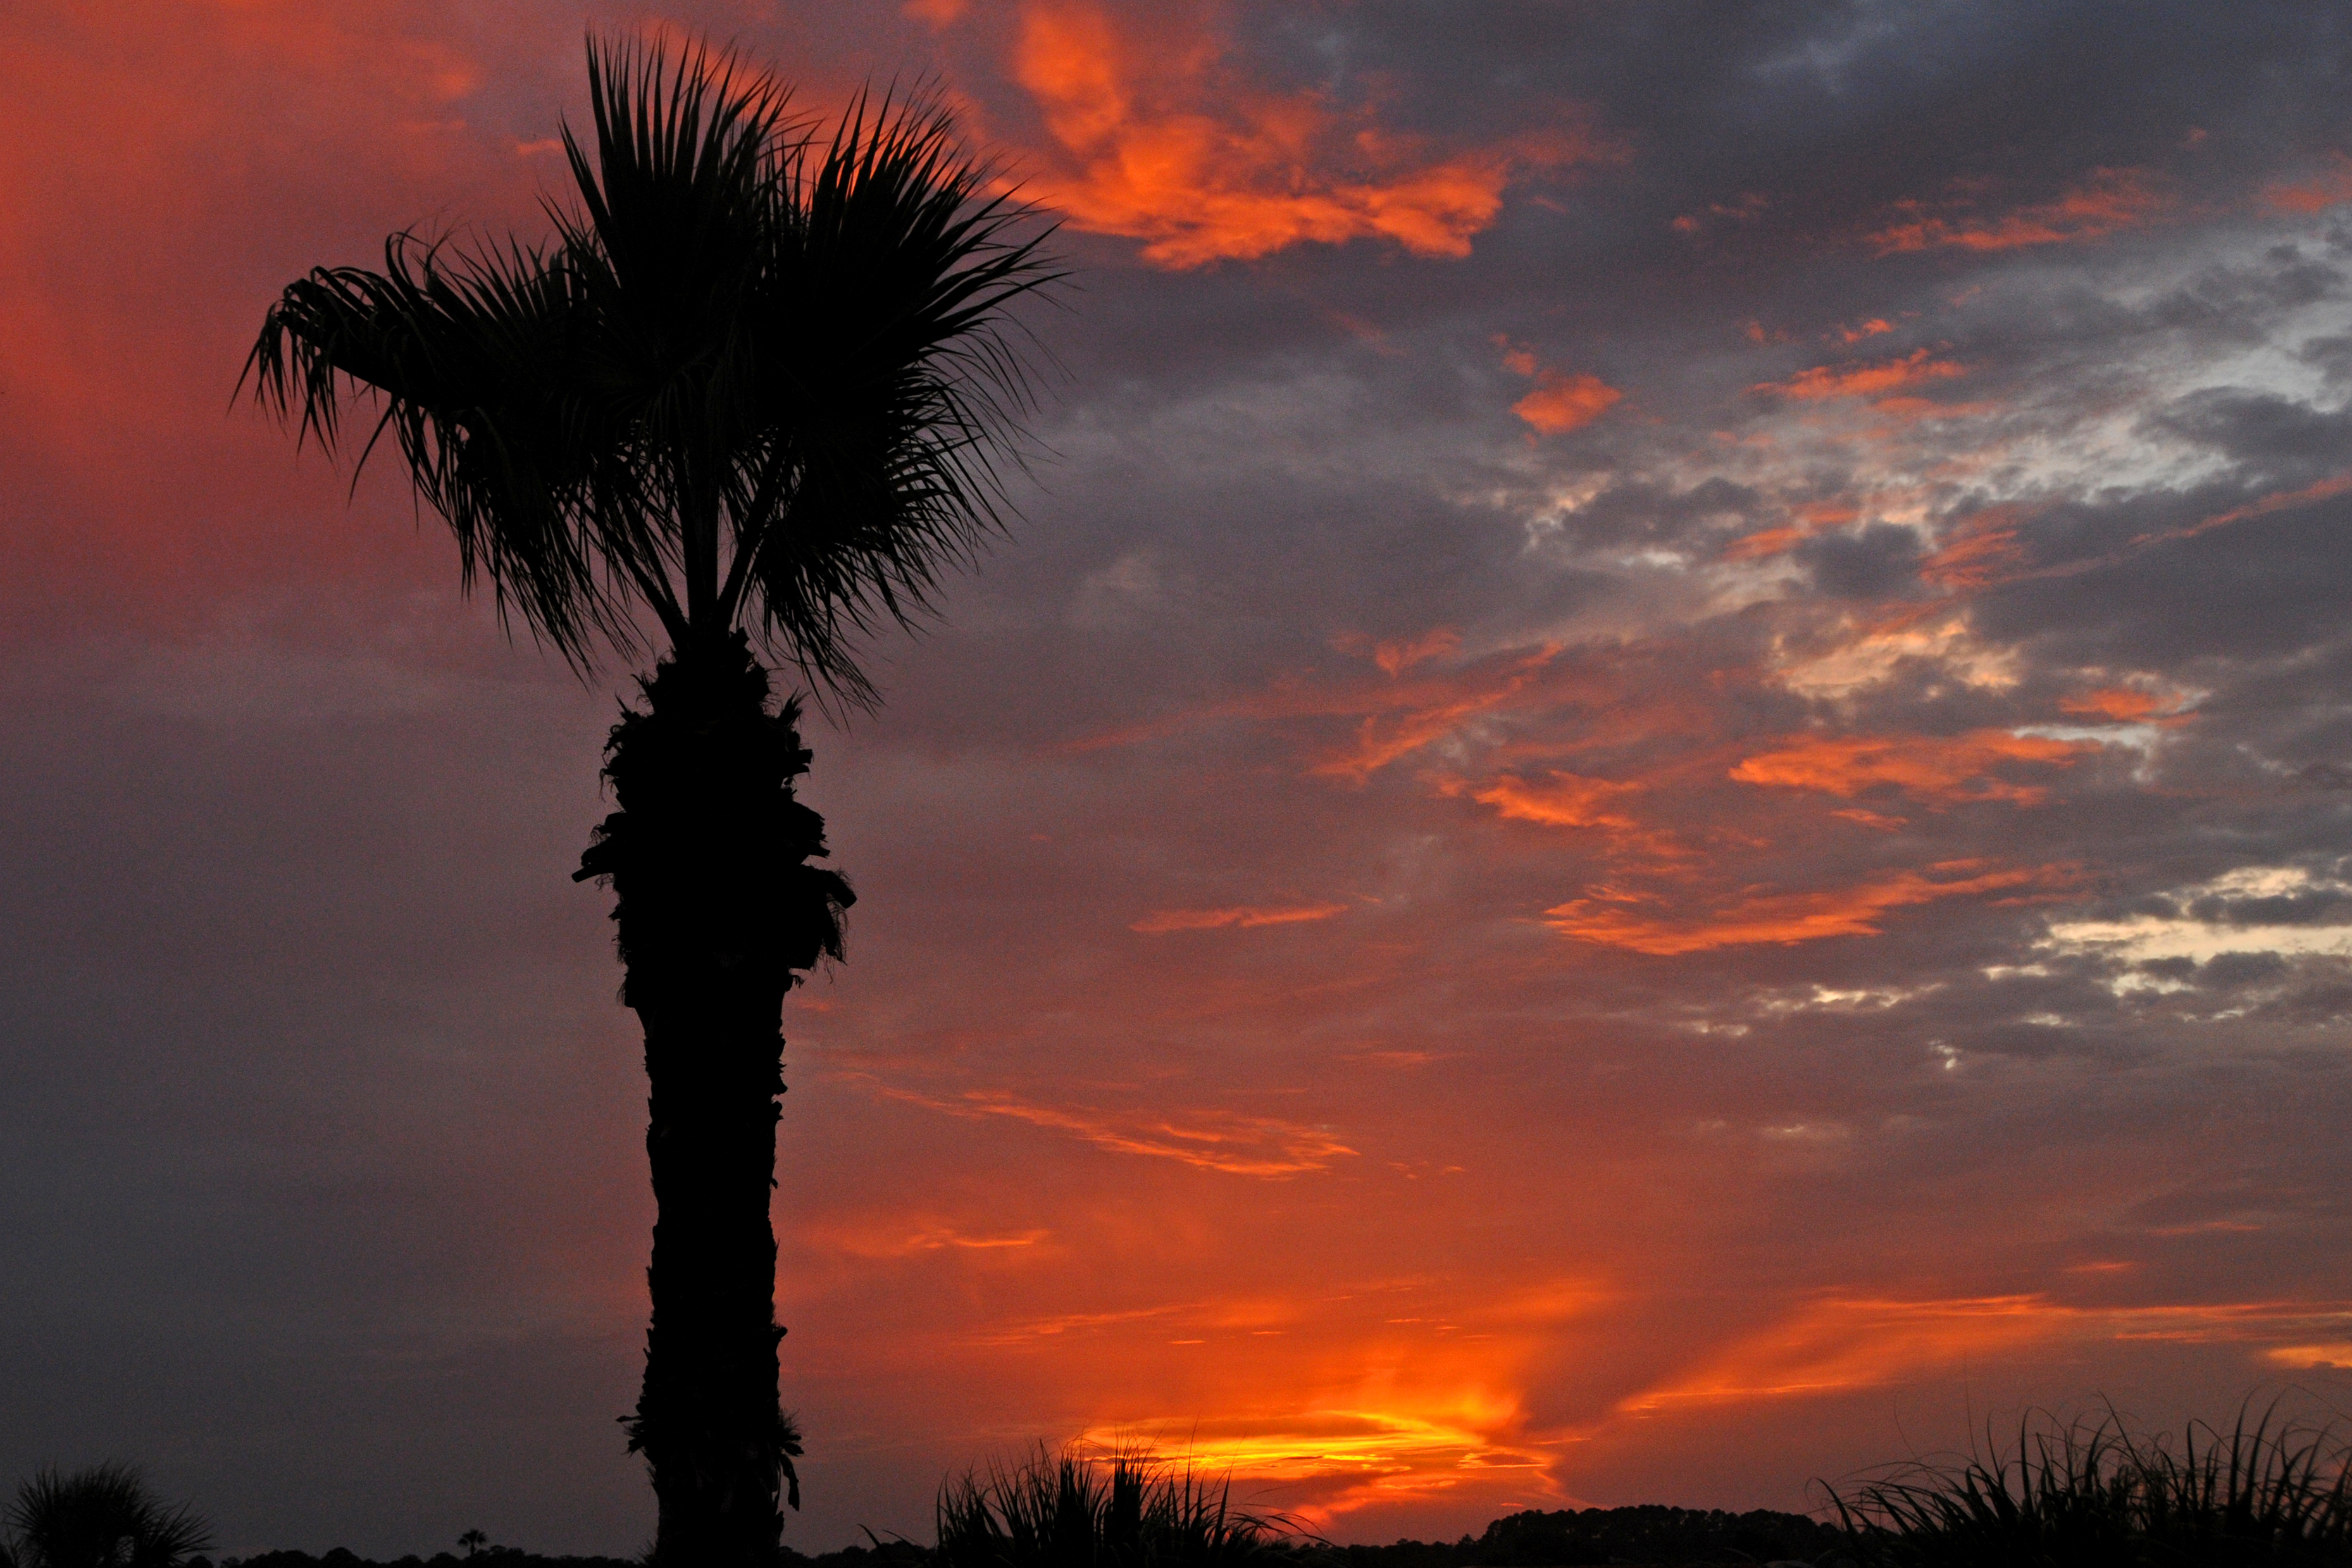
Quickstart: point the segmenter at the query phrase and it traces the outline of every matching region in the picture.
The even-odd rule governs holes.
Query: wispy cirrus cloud
[[[1122,1114],[1090,1108],[1047,1105],[1004,1089],[971,1089],[954,1096],[934,1095],[866,1079],[882,1097],[967,1120],[1004,1119],[1067,1134],[1108,1152],[1169,1160],[1224,1173],[1265,1178],[1282,1178],[1328,1170],[1335,1161],[1358,1153],[1328,1131],[1277,1119],[1202,1110],[1179,1118],[1144,1112]]]
[[[1735,947],[1801,944],[1833,938],[1879,935],[1891,910],[1951,899],[2072,887],[2080,878],[2076,868],[2060,865],[1982,868],[1982,862],[1957,862],[1884,875],[1854,885],[1820,889],[1748,895],[1688,915],[1640,913],[1638,906],[1664,901],[1654,895],[1623,900],[1594,896],[1575,900],[1545,911],[1544,924],[1574,940],[1661,957],[1675,957]]]
[[[1624,1399],[1618,1409],[1631,1415],[1675,1406],[1825,1395],[1879,1386],[1968,1358],[1995,1357],[2052,1343],[2159,1340],[2179,1343],[2237,1343],[2277,1364],[2315,1365],[2330,1347],[2281,1342],[2352,1330],[2352,1305],[2329,1300],[2098,1306],[2077,1305],[2036,1292],[1968,1298],[1897,1299],[1834,1295],[1803,1305],[1761,1333],[1727,1347],[1718,1357]]]
[[[1346,912],[1349,906],[1341,903],[1325,902],[1297,905],[1248,905],[1205,909],[1177,909],[1154,911],[1131,923],[1129,929],[1147,934],[1226,929],[1245,929],[1324,921]]]

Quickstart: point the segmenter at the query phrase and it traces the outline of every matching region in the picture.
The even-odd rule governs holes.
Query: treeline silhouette
[[[1742,1513],[1647,1505],[1577,1510],[1524,1511],[1494,1521],[1479,1537],[1465,1535],[1451,1544],[1401,1541],[1386,1546],[1357,1545],[1327,1549],[1346,1568],[1570,1568],[1591,1564],[1685,1564],[1814,1560],[1849,1542],[1843,1531],[1802,1515],[1759,1510]]]

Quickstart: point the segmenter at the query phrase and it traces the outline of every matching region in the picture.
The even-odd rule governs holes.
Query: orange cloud
[[[1512,410],[1538,434],[1548,435],[1565,433],[1594,421],[1622,398],[1622,394],[1592,374],[1568,375],[1547,370],[1540,374],[1537,388],[1512,405]]]
[[[1842,936],[1882,934],[1881,921],[1888,910],[2021,887],[2054,885],[2071,879],[2070,868],[2049,866],[2000,870],[1940,881],[1911,870],[1853,887],[1801,893],[1753,895],[1694,921],[1652,918],[1591,899],[1574,900],[1546,910],[1546,925],[1574,939],[1656,956],[1675,956],[1736,946],[1768,944],[1789,945]],[[1952,862],[1929,868],[1935,871],[1967,870],[1978,862]]]
[[[1339,902],[1290,907],[1243,906],[1213,909],[1158,910],[1131,924],[1130,930],[1151,934],[1234,927],[1242,929],[1319,921],[1345,912],[1348,907]]]
[[[1540,365],[1530,350],[1507,349],[1501,363],[1511,374],[1536,380],[1536,388],[1512,405],[1513,411],[1538,435],[1561,434],[1591,423],[1622,400],[1622,393],[1591,374],[1571,374]]]
[[[1337,110],[1319,91],[1278,92],[1251,83],[1227,64],[1223,42],[1204,29],[1087,0],[1055,0],[1025,7],[1013,52],[1013,77],[1037,102],[1058,153],[1023,182],[1023,193],[1063,213],[1075,228],[1143,239],[1145,259],[1173,269],[1264,256],[1296,244],[1385,239],[1415,255],[1460,258],[1499,212],[1506,186],[1523,170],[1562,166],[1607,155],[1579,132],[1553,128],[1500,144],[1444,153],[1422,138],[1384,132],[1365,113]]]
[[[1742,193],[1733,203],[1709,203],[1703,215],[1696,213],[1678,216],[1668,225],[1675,232],[1687,236],[1695,235],[1706,226],[1709,218],[1742,223],[1751,221],[1759,216],[1770,205],[1769,198],[1759,193]]]
[[[1643,791],[1643,784],[1580,776],[1566,771],[1549,770],[1548,784],[1533,784],[1507,773],[1474,791],[1464,780],[1439,780],[1440,793],[1452,795],[1467,793],[1473,800],[1494,808],[1500,817],[1551,827],[1598,831],[1606,836],[1605,850],[1612,856],[1642,855],[1655,862],[1674,863],[1688,858],[1689,852],[1672,831],[1652,827],[1609,804]]]
[[[2266,203],[2276,210],[2309,215],[2352,199],[2352,158],[2339,152],[2331,155],[2332,168],[2306,183],[2272,185],[2263,193]]]
[[[1844,369],[1819,366],[1807,369],[1786,382],[1756,384],[1750,390],[1801,400],[1874,396],[1904,388],[1965,375],[1966,368],[1953,362],[1930,359],[1928,350],[1922,348],[1900,359]]]
[[[1880,256],[1951,247],[1983,252],[2049,244],[2088,242],[2146,222],[2169,207],[2172,199],[2152,187],[2147,170],[2104,168],[2094,170],[2088,180],[2052,201],[2028,205],[1990,220],[1919,216],[1864,237]],[[1923,213],[1922,203],[1897,204],[1907,215]]]
[[[1551,771],[1549,785],[1532,785],[1508,775],[1487,787],[1471,793],[1471,799],[1495,807],[1500,816],[1555,826],[1632,829],[1637,826],[1632,817],[1606,808],[1605,802],[1640,790],[1638,784],[1583,777],[1570,773]]]
[[[2003,799],[2020,805],[2038,804],[2046,797],[2046,787],[2012,784],[1992,775],[1995,768],[2021,763],[2064,767],[2095,744],[2016,734],[1989,728],[1952,738],[1919,735],[1804,736],[1784,748],[1746,759],[1731,769],[1728,777],[1745,784],[1817,791],[1849,799],[1869,789],[1889,785],[1935,803]]]
[[[2179,711],[2184,700],[2178,695],[2165,696],[2130,688],[2108,688],[2062,700],[2058,707],[2064,713],[2105,718],[2124,723],[2147,722],[2176,723],[2182,721]]]

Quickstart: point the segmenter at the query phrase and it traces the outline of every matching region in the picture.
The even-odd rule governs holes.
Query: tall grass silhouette
[[[2331,1427],[2281,1423],[2275,1401],[2258,1415],[2244,1405],[2229,1430],[2193,1421],[2178,1442],[2136,1435],[2112,1407],[2096,1420],[2022,1419],[2016,1447],[1952,1467],[1913,1466],[1830,1497],[1859,1561],[1874,1568],[1972,1568],[1991,1564],[2076,1568],[2231,1568],[2259,1563],[2273,1568],[2352,1564],[2352,1473],[2347,1470],[2347,1448]]]
[[[1229,1479],[1212,1481],[1188,1468],[1129,1452],[1091,1457],[1073,1448],[1053,1453],[1041,1445],[1020,1462],[969,1471],[943,1486],[937,1506],[936,1568],[1227,1568],[1282,1554],[1299,1535],[1282,1517],[1246,1513],[1232,1507]]]

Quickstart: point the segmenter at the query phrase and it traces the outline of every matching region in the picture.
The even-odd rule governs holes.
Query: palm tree
[[[797,696],[774,707],[765,655],[793,667],[829,711],[877,700],[851,647],[861,634],[927,614],[943,568],[966,564],[1001,521],[1000,465],[1030,406],[1028,373],[1006,307],[1056,278],[1020,206],[960,147],[941,110],[859,98],[824,139],[789,113],[786,89],[730,56],[591,42],[593,153],[563,128],[577,208],[547,205],[556,234],[540,247],[512,240],[468,254],[394,234],[382,271],[321,268],[289,286],[268,315],[247,365],[260,404],[330,449],[343,446],[346,400],[372,395],[377,415],[359,461],[389,432],[417,492],[454,530],[465,586],[487,576],[498,605],[585,675],[604,647],[659,660],[608,740],[605,772],[617,797],[576,873],[611,881],[627,1005],[640,1016],[651,1089],[646,1143],[656,1202],[646,1369],[628,1441],[647,1458],[658,1503],[656,1561],[671,1564],[772,1564],[779,1545],[779,1489],[798,1507],[797,1434],[780,1406],[771,1196],[782,1090],[782,997],[824,954],[838,959],[850,887],[826,868],[823,820],[793,795],[806,764]]]
[[[190,1556],[211,1548],[209,1529],[190,1506],[168,1507],[153,1495],[134,1466],[110,1461],[66,1474],[48,1467],[20,1484],[5,1519],[11,1546],[0,1552],[0,1561],[13,1562],[15,1568],[179,1568]]]

